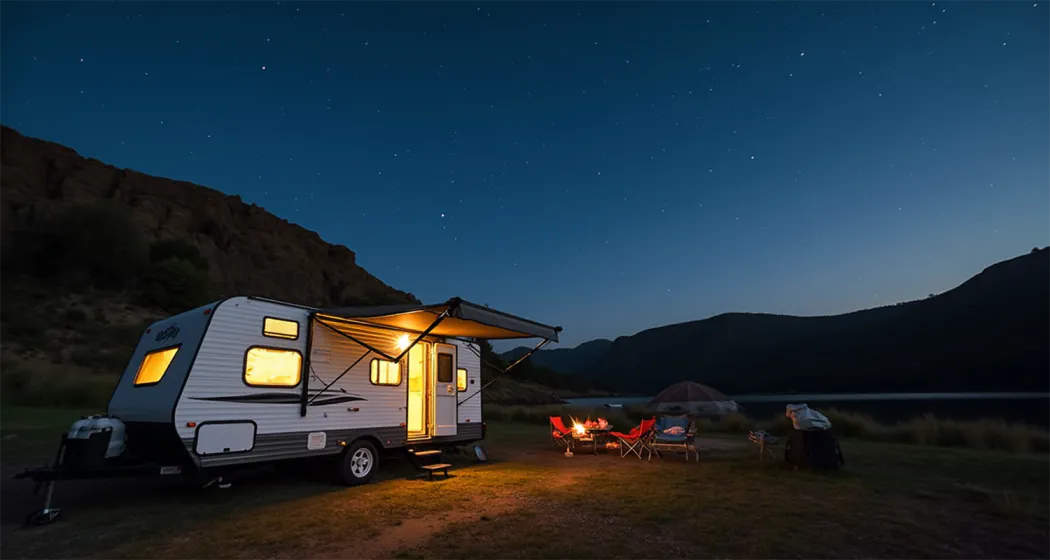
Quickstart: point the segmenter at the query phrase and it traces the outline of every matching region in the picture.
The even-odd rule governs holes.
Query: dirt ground
[[[11,479],[19,468],[5,459],[0,487],[0,557],[197,558],[479,558],[912,557],[1047,557],[1047,458],[845,442],[846,470],[834,476],[794,472],[775,461],[759,462],[757,449],[742,436],[699,438],[700,462],[670,456],[650,461],[620,457],[617,450],[584,451],[567,458],[545,439],[543,426],[504,424],[490,427],[489,462],[479,463],[470,455],[450,455],[450,478],[426,482],[402,459],[387,459],[373,483],[352,489],[332,484],[323,464],[295,473],[265,467],[244,472],[229,489],[202,489],[178,479],[76,481],[59,483],[54,502],[64,510],[58,522],[44,527],[23,527],[25,514],[40,508],[44,496],[32,496],[32,482]]]

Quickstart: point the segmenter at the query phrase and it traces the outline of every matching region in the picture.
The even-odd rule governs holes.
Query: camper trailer
[[[374,476],[382,452],[392,450],[438,453],[441,447],[470,444],[485,437],[482,405],[480,340],[540,338],[535,350],[556,339],[561,330],[454,298],[441,304],[318,309],[253,297],[233,297],[162,320],[146,329],[112,395],[106,415],[80,419],[63,439],[56,465],[20,475],[42,481],[126,472],[158,474],[222,473],[234,467],[291,459],[332,456],[340,479],[349,486],[367,482]]]

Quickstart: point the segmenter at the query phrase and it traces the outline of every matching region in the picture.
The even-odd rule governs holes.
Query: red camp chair
[[[634,427],[626,434],[619,432],[611,432],[610,435],[618,438],[620,446],[621,458],[625,457],[629,453],[633,453],[641,459],[641,451],[645,450],[649,450],[648,444],[655,421],[655,417],[650,419],[643,419],[639,426]]]
[[[560,447],[568,449],[573,448],[574,439],[572,436],[572,430],[566,427],[561,416],[549,416],[552,441]]]

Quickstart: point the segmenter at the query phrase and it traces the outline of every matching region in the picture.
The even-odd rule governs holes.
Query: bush
[[[826,413],[836,434],[840,437],[864,440],[946,447],[961,447],[1021,453],[1030,452],[1047,453],[1050,449],[1050,432],[1042,428],[997,420],[958,421],[947,419],[939,419],[930,414],[892,425],[881,424],[866,415],[830,408]],[[568,421],[570,417],[580,419],[603,417],[610,421],[616,430],[624,431],[638,424],[642,418],[650,417],[654,414],[641,407],[629,407],[625,409],[600,409],[575,407],[567,405],[525,406],[504,406],[485,404],[484,416],[489,422],[502,420],[534,424],[547,424],[549,416],[560,415]],[[761,429],[778,436],[789,435],[792,421],[780,413],[765,421],[756,421],[741,414],[731,414],[720,418],[711,419],[703,418],[695,420],[698,433],[743,432],[752,429]]]
[[[485,404],[483,414],[486,421],[509,421],[539,425],[548,425],[550,416],[561,416],[568,424],[573,418],[582,422],[587,419],[595,420],[600,417],[605,419],[612,424],[615,430],[626,431],[638,424],[642,417],[631,418],[620,409],[578,407],[567,405],[517,406],[506,406],[491,404]]]
[[[172,258],[179,259],[190,262],[196,268],[205,271],[209,269],[207,260],[201,255],[197,246],[192,244],[181,238],[172,238],[154,242],[150,247],[149,255],[151,264],[159,263]]]
[[[95,347],[77,347],[70,351],[69,356],[70,361],[74,364],[94,371],[119,374],[123,372],[127,366],[132,350],[119,349],[119,350],[102,349]]]
[[[79,206],[67,210],[45,225],[34,259],[52,275],[102,288],[123,288],[132,285],[141,275],[147,262],[146,247],[127,210],[115,203],[108,202],[90,206]]]
[[[64,317],[67,321],[74,323],[78,323],[82,322],[87,319],[87,315],[85,311],[81,309],[76,307],[71,307],[65,312]]]
[[[38,345],[44,343],[47,339],[47,334],[48,325],[42,313],[31,305],[27,305],[17,301],[13,301],[9,298],[5,298],[0,309],[0,324],[3,330],[2,339],[10,341],[16,341],[29,345]]]
[[[148,304],[156,305],[173,314],[191,309],[209,302],[210,294],[210,280],[206,271],[198,268],[190,261],[175,257],[171,257],[157,263],[152,264],[146,281],[142,291]]]
[[[87,372],[76,367],[42,363],[33,363],[5,367],[0,374],[0,383],[5,403],[27,406],[105,407],[118,380],[118,376],[109,376],[91,375]]]

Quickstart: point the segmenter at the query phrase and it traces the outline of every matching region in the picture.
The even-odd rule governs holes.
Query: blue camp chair
[[[694,442],[695,426],[687,416],[661,416],[657,420],[653,430],[653,437],[649,444],[651,451],[661,458],[660,451],[671,451],[685,453],[687,462],[691,452],[698,462],[699,458]]]

